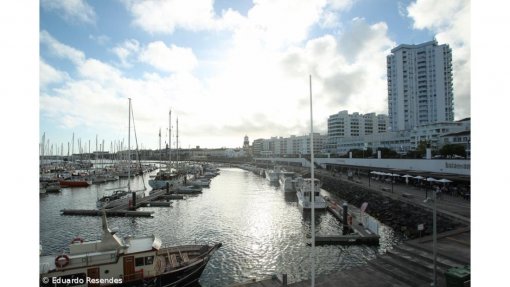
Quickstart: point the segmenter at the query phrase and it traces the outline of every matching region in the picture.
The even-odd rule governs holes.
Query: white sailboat
[[[167,170],[160,170],[153,179],[149,179],[149,184],[153,190],[166,188],[167,186],[172,187],[176,187],[182,183],[182,175],[176,170],[171,167],[172,162],[171,159],[171,111],[169,111],[169,141],[168,145],[169,151],[169,161],[167,166]]]

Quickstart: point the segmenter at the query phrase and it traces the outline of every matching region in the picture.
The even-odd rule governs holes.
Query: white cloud
[[[298,48],[290,49],[281,60],[282,66],[289,75],[301,77],[306,73],[311,73],[313,77],[315,94],[317,98],[322,104],[317,105],[318,114],[329,115],[348,108],[351,112],[370,113],[368,112],[387,113],[386,88],[386,55],[394,44],[388,37],[386,24],[380,23],[369,25],[362,19],[355,19],[345,32],[337,39],[330,35],[310,40],[306,44],[304,48]]]
[[[116,54],[120,61],[122,66],[127,68],[132,66],[130,62],[129,63],[129,58],[134,54],[138,53],[140,49],[140,45],[138,41],[134,39],[123,41],[125,42],[120,45],[118,45],[112,49],[113,53]]]
[[[134,17],[134,24],[151,33],[172,33],[178,27],[194,31],[208,29],[213,25],[214,12],[213,5],[213,0],[196,0],[192,1],[184,0],[169,0],[165,1],[153,0],[146,0],[142,1],[134,0],[127,0],[123,2]]]
[[[64,81],[70,80],[69,76],[66,72],[55,69],[55,68],[48,64],[42,59],[40,59],[39,67],[40,71],[40,88],[43,89],[48,85],[51,84],[60,83]]]
[[[471,62],[470,16],[471,4],[470,0],[454,0],[450,1],[430,0],[418,0],[407,7],[408,14],[414,21],[413,27],[417,29],[428,29],[437,33],[436,38],[440,44],[444,43],[449,44],[452,49],[453,61],[454,97],[455,118],[460,119],[470,116],[470,102],[471,92],[470,88]]]
[[[173,45],[167,47],[162,41],[157,41],[148,44],[146,48],[139,54],[139,60],[149,64],[160,70],[168,72],[190,72],[197,66],[198,62],[193,52],[190,48],[184,48]]]
[[[46,31],[44,30],[40,32],[40,42],[47,46],[49,53],[59,58],[65,59],[69,60],[75,64],[80,64],[85,60],[85,56],[83,52],[67,45],[63,44],[57,40],[51,35]]]
[[[253,0],[253,6],[248,12],[246,18],[238,12],[231,9],[222,12],[221,16],[214,13],[214,0],[197,0],[193,1],[179,0],[158,1],[154,0],[123,0],[125,6],[134,18],[133,23],[150,33],[172,33],[178,28],[191,31],[216,30],[247,30],[256,31],[259,36],[258,39],[264,39],[265,45],[273,43],[276,48],[281,43],[295,43],[305,39],[311,26],[320,22],[323,27],[334,27],[338,25],[339,13],[350,8],[356,0],[318,0],[314,1],[304,0]]]
[[[109,43],[110,39],[108,36],[104,35],[98,35],[98,36],[90,34],[88,38],[94,41],[100,45],[107,45],[105,44]]]
[[[96,15],[94,9],[84,0],[41,0],[41,7],[47,10],[54,11],[61,17],[68,22],[72,24],[76,23],[76,21],[90,24],[95,23],[96,19]]]
[[[341,10],[345,10],[349,9],[353,5],[356,0],[328,0],[328,3],[330,7],[334,10],[340,11]]]

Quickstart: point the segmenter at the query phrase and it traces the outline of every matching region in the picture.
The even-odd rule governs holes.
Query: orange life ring
[[[74,238],[71,242],[71,244],[77,243],[80,242],[78,243],[82,243],[85,241],[81,238],[78,237]]]
[[[60,268],[62,268],[68,265],[70,261],[69,262],[69,257],[67,255],[63,254],[64,255],[60,255],[55,258],[55,265]],[[62,261],[64,262],[61,262]]]

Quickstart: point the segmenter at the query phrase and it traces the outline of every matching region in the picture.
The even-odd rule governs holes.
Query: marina
[[[273,274],[287,273],[289,282],[295,282],[307,279],[310,226],[310,214],[299,209],[296,193],[285,193],[282,189],[271,184],[258,174],[233,167],[221,169],[221,174],[211,180],[210,189],[204,189],[203,194],[186,196],[183,200],[172,201],[171,207],[138,207],[137,212],[151,212],[152,217],[140,217],[134,218],[112,217],[108,219],[111,226],[122,238],[128,235],[138,236],[156,233],[160,234],[162,241],[177,244],[193,244],[200,242],[222,242],[222,246],[212,257],[200,280],[201,286],[224,286],[253,279],[262,279]],[[86,208],[95,209],[96,193],[97,185],[83,188],[63,188],[61,193],[41,195],[41,243],[43,254],[51,254],[60,250],[74,237],[86,237],[99,238],[97,227],[99,216],[61,216],[59,210]],[[326,245],[317,247],[318,274],[326,274],[334,270],[343,269],[367,264],[365,260],[373,258],[393,244],[401,240],[391,229],[381,225],[382,238],[379,246],[344,246]],[[342,228],[339,220],[326,211],[321,212],[317,211],[316,225],[318,234],[341,234]],[[132,179],[133,189],[140,189],[156,171]],[[120,179],[119,182],[102,185],[101,188],[111,188],[115,185],[125,185],[127,179]],[[326,191],[322,190],[323,195],[332,197]],[[150,190],[145,193],[149,196]]]

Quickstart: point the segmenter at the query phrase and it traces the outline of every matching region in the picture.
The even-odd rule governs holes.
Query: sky
[[[419,44],[436,38],[439,44],[448,43],[453,51],[454,111],[456,120],[470,117],[470,41],[470,1],[460,0],[443,1],[435,0],[400,1],[380,0],[244,0],[234,1],[194,0],[143,1],[127,0],[102,1],[98,0],[41,0],[39,10],[39,140],[44,134],[46,143],[53,144],[53,154],[66,154],[74,136],[74,152],[96,150],[96,137],[100,145],[104,141],[104,150],[110,150],[122,141],[127,148],[128,126],[128,98],[132,99],[134,123],[139,148],[158,149],[160,145],[159,130],[163,147],[168,141],[169,111],[171,111],[172,149],[176,146],[177,126],[180,147],[233,148],[242,146],[245,134],[252,141],[259,138],[308,134],[310,129],[309,75],[312,79],[314,131],[327,134],[327,117],[344,109],[350,112],[387,114],[386,57],[398,44]],[[134,130],[132,130],[132,148],[134,144]]]

